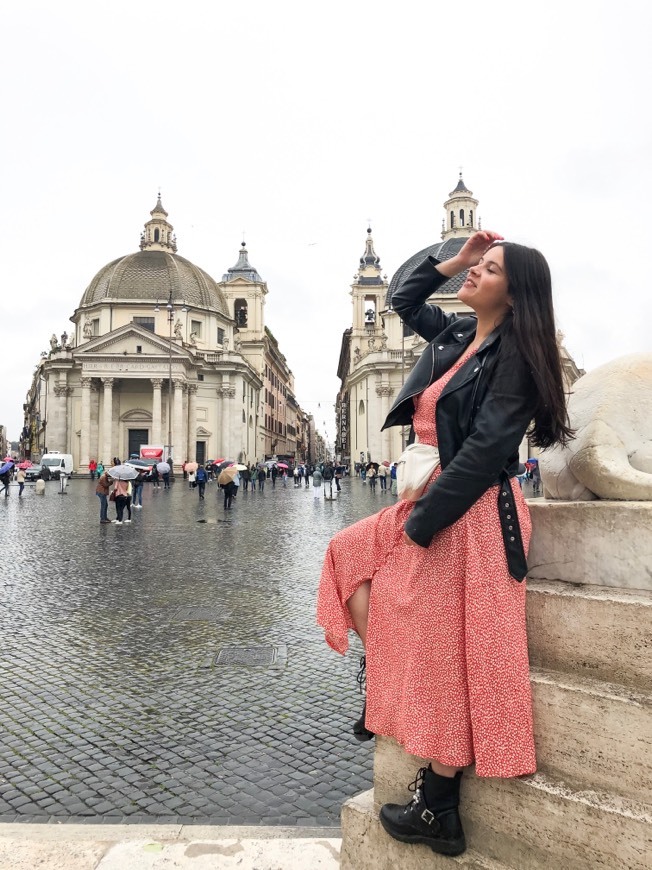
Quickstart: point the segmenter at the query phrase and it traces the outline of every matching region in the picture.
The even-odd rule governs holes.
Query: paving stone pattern
[[[348,478],[338,501],[314,501],[312,489],[266,485],[263,493],[240,492],[232,511],[223,511],[221,493],[211,484],[202,502],[180,477],[168,491],[146,487],[142,510],[134,510],[131,525],[99,525],[99,502],[90,479],[73,479],[64,497],[52,482],[41,497],[29,485],[20,501],[14,486],[8,499],[0,498],[0,542],[3,553],[0,607],[0,821],[86,822],[140,822],[338,826],[342,801],[371,785],[373,744],[358,744],[349,732],[362,707],[355,680],[360,646],[341,658],[327,647],[315,622],[316,588],[325,547],[335,531],[395,500]]]

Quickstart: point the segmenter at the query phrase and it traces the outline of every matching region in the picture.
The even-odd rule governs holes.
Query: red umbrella
[[[382,462],[382,465],[386,467],[390,467],[390,462],[385,460],[385,461]]]
[[[288,465],[282,462],[277,462],[279,463],[276,463],[279,468],[287,469],[288,467]]]
[[[9,456],[5,456],[2,461],[5,462],[12,462],[14,461],[13,457],[8,455]]]
[[[32,462],[29,460],[24,460],[18,464],[18,468],[20,469],[24,469],[28,468],[32,466]]]

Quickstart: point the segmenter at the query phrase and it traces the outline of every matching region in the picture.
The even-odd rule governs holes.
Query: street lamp
[[[167,312],[167,317],[169,328],[169,357],[168,380],[168,406],[167,410],[168,424],[168,441],[165,452],[166,454],[165,459],[170,462],[172,471],[173,469],[172,419],[172,338],[174,317],[175,311],[172,296],[172,288],[170,288],[167,302],[165,307]],[[189,310],[184,301],[181,311],[185,313]],[[155,308],[155,312],[160,312],[160,306],[157,300]]]

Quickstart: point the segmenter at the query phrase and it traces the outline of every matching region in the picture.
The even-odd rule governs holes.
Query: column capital
[[[381,397],[385,396],[389,397],[389,396],[393,395],[394,391],[392,387],[388,384],[382,384],[376,387],[376,392],[377,396]]]
[[[111,389],[113,386],[116,379],[112,377],[103,377],[101,379],[105,389]]]
[[[56,385],[54,388],[54,392],[56,396],[60,398],[69,396],[72,392],[72,388],[65,385]]]
[[[164,379],[162,378],[152,378],[150,379],[154,389],[161,389]]]
[[[186,387],[186,382],[180,379],[173,379],[173,383],[175,390],[178,390],[185,391]]]
[[[88,376],[82,376],[80,379],[80,384],[83,389],[90,389],[92,386],[92,377]]]
[[[234,386],[230,385],[223,385],[218,388],[218,395],[222,395],[225,398],[234,398],[236,394],[236,390]]]
[[[187,387],[188,392],[190,395],[194,395],[197,393],[198,389],[198,385],[196,384],[188,384]]]

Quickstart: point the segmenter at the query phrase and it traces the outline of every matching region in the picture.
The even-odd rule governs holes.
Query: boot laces
[[[417,806],[422,800],[422,791],[427,768],[423,767],[419,769],[413,782],[408,785],[408,790],[415,793],[411,801],[406,808],[405,813],[413,806]]]
[[[366,684],[366,655],[363,655],[360,659],[360,667],[357,675],[356,680],[359,686],[360,694],[363,694]]]

